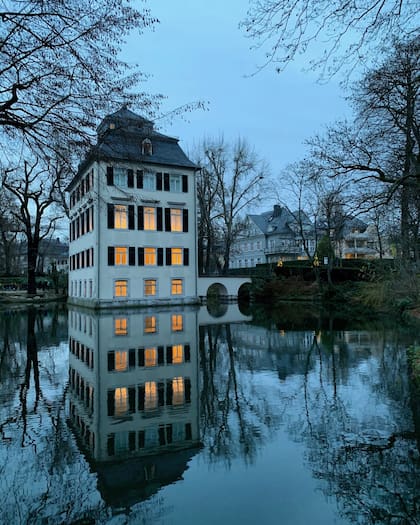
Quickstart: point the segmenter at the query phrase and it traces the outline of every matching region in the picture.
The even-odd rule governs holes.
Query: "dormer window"
[[[153,152],[152,143],[150,140],[151,139],[144,139],[142,142],[142,155],[152,155]]]
[[[114,122],[110,122],[109,127],[110,130],[114,130],[115,128],[115,124]]]

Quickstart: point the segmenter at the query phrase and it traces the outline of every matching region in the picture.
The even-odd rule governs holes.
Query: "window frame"
[[[129,280],[124,278],[113,279],[113,285],[114,299],[124,299],[129,297]],[[123,287],[123,284],[119,284],[119,285],[116,283],[125,283],[126,295],[117,295],[117,286],[122,287]]]

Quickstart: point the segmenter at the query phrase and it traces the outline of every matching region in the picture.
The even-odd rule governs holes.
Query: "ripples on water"
[[[234,304],[214,318],[204,308],[139,310],[96,313],[58,308],[3,312],[0,317],[0,401],[1,405],[0,492],[0,523],[70,523],[261,524],[419,524],[419,444],[406,366],[406,348],[419,342],[417,333],[379,323],[355,326],[310,314],[300,320],[294,311],[293,322],[285,315],[242,315]]]

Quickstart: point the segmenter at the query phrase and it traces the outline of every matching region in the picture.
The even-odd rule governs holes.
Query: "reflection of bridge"
[[[249,276],[237,276],[233,277],[227,276],[212,276],[210,277],[198,277],[197,282],[197,292],[200,298],[206,298],[209,292],[220,296],[232,298],[237,298],[242,287],[247,286],[252,282]]]
[[[240,311],[237,303],[229,303],[231,304],[224,303],[213,307],[209,305],[202,306],[198,312],[198,325],[207,325],[242,322],[252,320],[252,316],[248,316]]]

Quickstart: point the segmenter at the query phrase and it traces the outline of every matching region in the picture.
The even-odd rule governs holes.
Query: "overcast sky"
[[[208,111],[196,111],[186,115],[187,122],[178,118],[169,125],[161,127],[162,132],[179,138],[181,146],[188,154],[205,137],[223,137],[232,142],[240,136],[246,139],[259,155],[268,161],[274,176],[290,163],[301,159],[305,153],[304,140],[322,129],[324,125],[348,114],[349,110],[336,80],[320,86],[316,81],[316,75],[301,71],[307,64],[303,61],[291,65],[284,73],[277,74],[271,66],[254,75],[263,53],[250,50],[252,43],[237,26],[247,10],[248,0],[180,0],[176,1],[154,0],[148,3],[152,12],[160,21],[153,32],[147,31],[141,36],[135,35],[130,39],[126,52],[129,61],[136,61],[151,77],[143,87],[151,93],[161,93],[167,97],[162,110],[168,111],[178,106],[199,100],[208,102]]]

